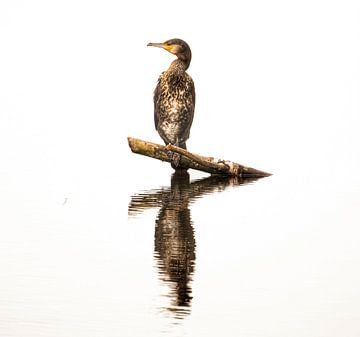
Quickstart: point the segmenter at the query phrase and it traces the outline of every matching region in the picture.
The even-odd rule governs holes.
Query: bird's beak
[[[165,49],[165,50],[169,51],[171,50],[171,46],[168,45],[164,43],[148,43],[147,46],[151,46]]]

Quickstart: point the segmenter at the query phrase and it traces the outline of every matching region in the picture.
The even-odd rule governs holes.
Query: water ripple
[[[170,186],[138,193],[132,196],[127,210],[130,217],[137,216],[147,209],[160,208],[155,221],[154,250],[154,256],[158,271],[158,277],[168,288],[169,304],[166,309],[173,314],[174,318],[180,319],[186,317],[190,312],[192,297],[192,280],[195,269],[196,249],[196,242],[194,232],[194,225],[191,218],[190,204],[198,199],[210,194],[224,191],[226,188],[238,186],[253,182],[257,179],[242,179],[235,177],[212,176],[190,182],[190,178],[188,172],[180,172],[172,174]]]

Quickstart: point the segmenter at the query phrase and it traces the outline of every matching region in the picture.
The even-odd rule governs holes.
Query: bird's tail
[[[186,150],[187,150],[186,144],[184,141],[183,143],[179,143],[179,145],[178,146],[183,149]]]

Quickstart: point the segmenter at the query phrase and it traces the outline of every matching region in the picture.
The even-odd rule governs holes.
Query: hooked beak
[[[164,43],[148,43],[147,46],[151,46],[166,49],[164,50],[170,51],[172,47]]]
[[[165,45],[162,43],[148,43],[147,46],[152,46],[156,47],[165,48]]]

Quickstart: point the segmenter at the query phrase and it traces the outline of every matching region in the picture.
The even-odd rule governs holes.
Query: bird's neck
[[[175,72],[181,74],[185,72],[189,65],[186,61],[183,60],[178,58],[179,59],[174,60],[170,65],[169,69],[168,70],[172,72]]]

